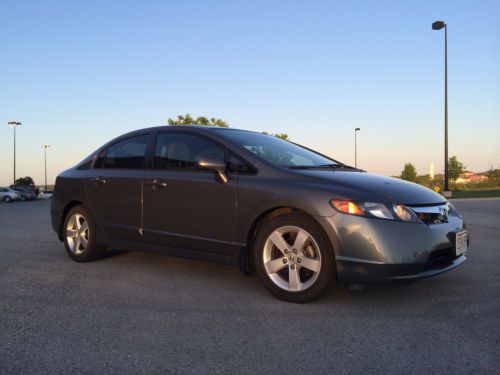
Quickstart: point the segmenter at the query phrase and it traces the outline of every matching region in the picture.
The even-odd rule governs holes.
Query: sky
[[[438,174],[444,167],[444,32],[431,30],[432,21],[444,19],[448,27],[449,154],[457,156],[469,169],[477,172],[500,167],[500,1],[237,1],[47,1],[3,1],[0,13],[0,185],[12,184],[13,166],[13,130],[6,125],[10,121],[23,122],[17,130],[17,177],[30,175],[38,185],[43,183],[43,144],[48,144],[48,183],[52,184],[59,172],[72,166],[107,141],[126,132],[146,127],[166,124],[168,118],[183,114],[222,118],[235,128],[288,134],[291,140],[322,152],[348,164],[354,164],[354,129],[358,126],[358,166],[371,172],[386,175],[398,175],[407,161],[413,163],[420,174],[427,174],[432,161]]]

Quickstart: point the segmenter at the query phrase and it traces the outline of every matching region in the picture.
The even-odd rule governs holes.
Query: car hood
[[[301,170],[297,173],[304,175],[320,179],[323,183],[327,183],[328,189],[347,198],[360,201],[368,201],[397,203],[410,205],[431,204],[443,203],[447,200],[432,190],[420,185],[403,180],[364,172],[341,170]]]

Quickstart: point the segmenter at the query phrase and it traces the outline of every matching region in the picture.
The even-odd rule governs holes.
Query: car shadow
[[[112,258],[126,254],[130,253],[132,252],[127,250],[116,248],[110,248],[112,249],[107,249],[103,258],[103,260],[109,259]]]

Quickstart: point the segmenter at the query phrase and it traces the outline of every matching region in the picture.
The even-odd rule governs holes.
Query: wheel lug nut
[[[292,252],[297,253],[297,250],[295,249],[292,250],[294,251]]]
[[[283,259],[282,261],[285,265],[287,263],[287,259]]]
[[[287,249],[285,249],[284,253],[287,254],[289,253],[289,250]]]
[[[295,269],[295,265],[293,264],[291,264],[290,267],[292,270]]]

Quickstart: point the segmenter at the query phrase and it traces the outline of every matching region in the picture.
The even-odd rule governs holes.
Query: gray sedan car
[[[10,188],[4,188],[0,187],[0,201],[5,201],[3,202],[9,203],[15,200],[17,200],[21,199],[20,193]]]
[[[293,143],[255,132],[215,127],[169,126],[144,129],[123,135],[107,143],[74,167],[61,173],[57,178],[51,208],[52,225],[71,258],[78,262],[99,259],[110,246],[132,250],[160,251],[168,254],[227,263],[239,266],[244,273],[256,273],[265,287],[278,298],[295,302],[306,302],[318,297],[334,282],[375,283],[416,279],[443,273],[465,262],[468,239],[463,219],[450,203],[440,195],[422,186],[397,179],[370,174]]]

